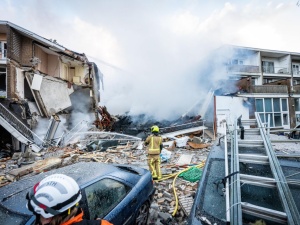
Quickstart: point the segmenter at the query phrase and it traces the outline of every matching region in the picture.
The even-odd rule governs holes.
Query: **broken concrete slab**
[[[177,165],[187,165],[191,164],[191,161],[193,157],[193,154],[182,154],[179,158],[177,162]]]

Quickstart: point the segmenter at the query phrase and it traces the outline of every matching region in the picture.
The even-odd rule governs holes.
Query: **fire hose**
[[[195,166],[190,166],[183,170],[176,173],[174,173],[165,177],[162,178],[158,180],[155,181],[158,182],[174,177],[173,184],[172,182],[173,189],[175,200],[175,206],[174,210],[172,214],[172,216],[176,216],[175,215],[178,209],[178,199],[175,187],[175,183],[178,176],[183,173],[187,171],[193,167],[199,168],[203,168],[205,164],[205,161],[204,161],[199,164]]]

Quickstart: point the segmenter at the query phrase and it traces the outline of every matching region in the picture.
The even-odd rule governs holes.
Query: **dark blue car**
[[[147,224],[149,209],[153,196],[155,190],[153,186],[152,176],[148,170],[138,167],[126,165],[116,165],[91,162],[82,162],[23,179],[0,188],[0,224],[10,225],[23,224],[29,225],[34,223],[35,217],[26,207],[27,202],[26,197],[27,192],[38,182],[50,174],[59,173],[65,174],[75,179],[79,185],[82,191],[82,199],[79,204],[83,208],[86,219],[102,218],[107,220],[115,225],[132,224]]]

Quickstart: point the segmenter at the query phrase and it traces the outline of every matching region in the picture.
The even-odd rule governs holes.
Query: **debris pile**
[[[117,142],[113,139],[108,138],[107,134],[96,135],[96,131],[88,133],[81,141],[76,141],[66,147],[50,147],[38,153],[34,152],[29,148],[24,152],[15,152],[11,157],[7,157],[0,159],[0,187],[23,178],[51,170],[78,162],[85,162],[92,161],[113,164],[130,164],[148,169],[146,151],[143,145],[143,141],[139,139],[126,139]],[[197,189],[198,179],[193,182],[186,180],[178,175],[182,172],[186,170],[191,166],[203,165],[203,166],[212,145],[212,141],[207,133],[203,134],[201,130],[192,133],[170,137],[164,137],[163,146],[164,160],[162,160],[161,167],[163,178],[155,182],[156,190],[149,220],[156,221],[155,224],[159,221],[163,224],[183,224],[188,216],[192,206],[195,193]],[[105,149],[101,148],[87,149],[88,144],[96,141],[100,136],[108,142],[112,142],[115,144],[106,146]],[[166,222],[166,218],[169,218],[169,222]],[[112,132],[106,132],[112,135]]]

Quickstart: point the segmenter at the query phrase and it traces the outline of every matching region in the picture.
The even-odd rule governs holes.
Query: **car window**
[[[84,191],[87,199],[88,209],[90,215],[90,219],[102,218],[114,208],[126,195],[130,190],[130,188],[124,184],[118,181],[111,179],[106,178],[99,181],[85,188]]]

